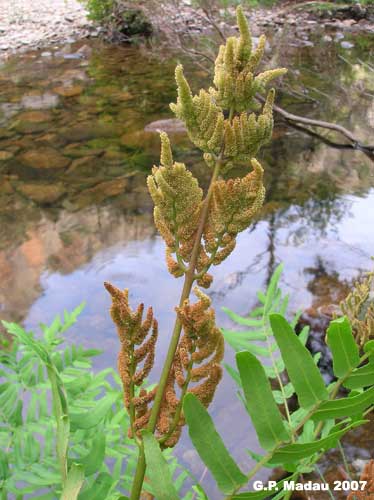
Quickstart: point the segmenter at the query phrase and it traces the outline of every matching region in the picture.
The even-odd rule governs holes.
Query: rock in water
[[[28,151],[22,154],[18,157],[23,164],[32,168],[41,169],[57,169],[66,167],[70,164],[70,159],[62,155],[56,150],[50,147],[45,147],[32,150]]]
[[[29,184],[24,184],[17,186],[17,190],[25,196],[35,202],[41,204],[50,204],[55,202],[65,194],[65,190],[64,186],[60,183],[54,184],[43,184],[31,183]]]
[[[181,120],[177,119],[162,119],[164,120],[159,120],[152,122],[146,126],[144,130],[147,132],[155,132],[162,131],[168,133],[185,133],[186,129],[184,124]]]

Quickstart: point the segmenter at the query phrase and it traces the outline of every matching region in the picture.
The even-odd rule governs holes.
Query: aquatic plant
[[[294,478],[313,469],[320,455],[337,444],[345,433],[366,422],[362,416],[373,404],[372,363],[360,366],[372,357],[373,344],[366,344],[366,352],[360,357],[348,320],[341,318],[331,323],[327,336],[334,360],[335,383],[327,388],[317,366],[318,356],[313,359],[305,346],[307,331],[297,336],[284,317],[287,300],[282,302],[277,285],[280,269],[274,276],[266,296],[261,297],[262,305],[255,313],[261,317],[243,318],[230,311],[231,317],[239,323],[257,329],[244,332],[222,332],[228,342],[246,350],[237,354],[238,371],[229,369],[242,390],[242,398],[265,452],[262,456],[252,454],[258,464],[245,475],[227,451],[207,411],[222,375],[223,335],[216,326],[210,299],[196,286],[197,303],[191,303],[190,294],[195,282],[199,287],[210,288],[213,278],[209,270],[227,258],[235,248],[237,235],[249,226],[261,208],[265,194],[262,166],[255,157],[262,146],[271,139],[273,124],[272,110],[275,90],[269,90],[262,108],[255,96],[264,92],[268,83],[286,72],[284,68],[255,73],[264,53],[265,37],[261,37],[255,50],[245,16],[239,6],[237,16],[240,37],[229,37],[220,48],[215,64],[213,86],[193,96],[180,64],[175,70],[178,98],[171,108],[177,117],[184,122],[190,141],[202,151],[207,168],[211,169],[211,180],[205,195],[190,171],[183,164],[174,161],[169,137],[162,132],[160,165],[154,167],[147,183],[154,205],[154,221],[166,245],[166,261],[169,272],[177,278],[184,277],[184,282],[169,347],[159,381],[151,391],[141,388],[138,396],[134,386],[140,386],[152,368],[158,329],[150,308],[143,322],[143,303],[134,312],[128,304],[128,290],[122,291],[107,283],[106,287],[112,297],[112,318],[117,327],[121,345],[118,364],[123,383],[125,407],[129,410],[131,433],[139,448],[137,467],[130,495],[131,500],[139,500],[146,481],[156,492],[156,498],[177,499],[178,495],[164,461],[162,450],[177,444],[183,425],[187,422],[192,442],[226,498],[240,498],[239,492],[261,467],[282,466]],[[247,164],[251,169],[244,177],[224,179],[237,164]],[[342,386],[352,390],[349,398],[336,399]],[[296,395],[300,407],[292,413],[288,399]],[[264,498],[269,495],[246,492],[244,498]],[[270,359],[270,365],[263,364],[258,358],[264,355]],[[266,347],[255,345],[253,341],[265,341]],[[160,467],[166,480],[160,485]],[[277,388],[273,390],[270,381],[275,381]],[[285,417],[281,413],[278,403],[283,406]],[[145,340],[152,326],[152,334]],[[280,357],[274,355],[279,349]]]
[[[139,396],[135,396],[134,387],[141,384],[152,367],[157,328],[150,308],[145,322],[141,321],[143,305],[133,312],[128,303],[128,290],[121,291],[109,284],[105,285],[112,297],[112,318],[117,327],[121,345],[119,368],[123,383],[125,404],[129,411],[132,432],[139,446],[139,460],[131,494],[131,500],[139,498],[143,485],[146,463],[142,430],[148,431],[148,443],[155,439],[162,448],[176,445],[184,419],[182,407],[186,395],[194,395],[206,408],[212,400],[222,372],[223,344],[222,334],[217,327],[209,298],[195,287],[198,302],[192,304],[189,297],[194,283],[208,289],[213,279],[208,272],[212,265],[219,265],[234,250],[238,233],[247,228],[262,206],[265,194],[262,166],[254,157],[262,146],[271,139],[273,125],[272,110],[274,90],[269,90],[263,108],[255,99],[256,92],[264,93],[269,82],[285,73],[285,69],[273,69],[255,74],[265,48],[265,37],[261,37],[256,50],[252,46],[252,39],[244,13],[239,6],[237,14],[240,37],[230,37],[220,49],[216,62],[213,86],[193,96],[181,65],[177,66],[175,74],[178,91],[177,103],[170,105],[176,116],[184,122],[190,139],[203,153],[207,168],[211,169],[211,181],[205,196],[194,177],[184,164],[174,162],[169,139],[165,133],[161,133],[161,154],[160,165],[154,167],[148,179],[148,188],[154,202],[154,215],[155,223],[166,244],[166,258],[169,272],[176,277],[184,277],[184,283],[176,314],[175,324],[162,373],[156,388],[149,392],[142,388]],[[242,178],[225,180],[220,177],[240,162],[249,166],[248,174]],[[142,344],[152,323],[153,335]],[[144,359],[143,366],[137,373],[138,363]]]

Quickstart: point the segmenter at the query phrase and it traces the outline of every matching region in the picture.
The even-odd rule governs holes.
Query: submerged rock
[[[71,85],[67,86],[59,86],[54,88],[53,91],[57,94],[64,97],[72,97],[79,96],[83,91],[84,90],[82,86],[78,85]]]
[[[105,181],[98,184],[93,187],[87,189],[80,193],[73,201],[74,206],[78,209],[85,207],[94,203],[101,203],[106,199],[123,193],[125,188],[128,184],[128,179],[123,177],[124,178],[117,178],[114,180]]]
[[[32,168],[41,169],[56,169],[63,168],[69,165],[70,159],[60,154],[56,149],[49,147],[44,147],[28,151],[22,154],[18,157],[23,164]]]
[[[41,95],[36,95],[30,94],[23,96],[20,103],[22,107],[30,109],[49,109],[57,107],[59,103],[59,97],[55,94],[48,92]]]
[[[55,202],[59,199],[64,195],[66,191],[62,183],[50,184],[43,184],[31,183],[29,184],[24,184],[18,185],[16,189],[25,196],[35,202],[41,204],[50,204]]]
[[[354,44],[348,41],[342,41],[340,44],[342,48],[346,49],[350,49],[354,47]]]
[[[52,117],[50,113],[49,112],[41,111],[26,111],[21,113],[17,116],[17,120],[22,121],[24,121],[34,123],[42,123],[50,121]]]
[[[12,153],[8,151],[0,151],[0,161],[5,161],[13,157],[13,153]]]
[[[184,124],[181,120],[177,119],[162,119],[164,120],[159,120],[152,122],[146,126],[144,130],[147,132],[155,132],[162,131],[168,133],[185,133],[186,129]]]
[[[31,134],[43,132],[49,127],[48,123],[17,120],[12,126],[13,129],[22,134]]]
[[[95,122],[85,122],[75,126],[67,128],[61,131],[62,136],[70,142],[74,142],[87,141],[93,139],[111,138],[119,136],[121,131],[118,126],[110,123],[100,122]]]

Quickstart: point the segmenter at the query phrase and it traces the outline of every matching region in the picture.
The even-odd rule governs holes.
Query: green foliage
[[[221,491],[228,493],[239,486],[243,485],[246,481],[246,477],[241,471],[232,458],[215,428],[213,421],[204,407],[196,397],[192,394],[188,394],[184,399],[184,405],[183,405],[185,416],[189,429],[190,436],[193,443],[200,456],[207,466],[213,475]]]
[[[109,28],[110,32],[114,34],[117,38],[131,41],[141,36],[148,37],[152,35],[153,27],[143,10],[136,8],[137,4],[136,2],[132,8],[128,3],[121,0],[79,0],[86,5],[88,13],[88,18],[101,24]]]
[[[49,326],[41,324],[42,336],[38,337],[14,323],[3,322],[4,328],[14,337],[7,351],[0,351],[0,498],[16,497],[21,500],[26,496],[46,500],[60,498],[64,500],[117,500],[130,489],[137,453],[132,440],[128,436],[129,418],[123,405],[121,381],[116,371],[110,368],[94,373],[92,369],[92,359],[101,352],[72,345],[63,345],[63,335],[76,320],[84,306],[80,306],[71,313],[65,312],[63,322],[58,316]],[[190,474],[182,470],[170,452],[165,452],[170,476],[175,478],[175,488],[180,489]],[[152,486],[144,487],[152,492]]]
[[[236,357],[237,371],[231,367],[227,367],[240,390],[239,395],[250,417],[261,445],[265,452],[262,456],[247,450],[257,462],[256,466],[244,476],[222,441],[206,409],[191,394],[185,399],[184,410],[192,441],[202,459],[216,480],[218,486],[227,498],[259,499],[267,496],[269,492],[252,492],[238,493],[261,467],[281,467],[292,474],[293,479],[303,472],[311,472],[322,455],[328,450],[336,447],[346,433],[367,422],[365,416],[374,406],[373,354],[374,342],[368,342],[365,346],[364,354],[360,356],[347,317],[332,321],[328,330],[327,340],[332,352],[336,382],[326,387],[317,365],[319,357],[313,357],[306,348],[307,330],[298,335],[284,317],[287,309],[288,297],[284,297],[278,286],[282,269],[279,265],[272,277],[266,292],[258,294],[261,305],[247,316],[242,317],[227,309],[228,314],[235,323],[250,329],[238,332],[239,340],[235,338],[235,332],[231,330],[222,330],[225,337],[237,352]],[[300,406],[293,412],[288,398],[295,394]],[[283,498],[287,493],[282,490],[280,482],[277,498]],[[340,394],[342,385],[351,391],[345,396]],[[285,407],[283,413],[278,405]],[[222,481],[226,474],[228,481]],[[262,342],[266,347],[257,345]],[[265,363],[259,357],[265,357]]]
[[[144,431],[142,434],[146,461],[147,463],[147,472],[148,478],[153,488],[153,492],[156,498],[160,500],[178,500],[178,495],[173,483],[168,464],[161,451],[160,446],[153,434],[148,431]],[[159,481],[161,477],[163,481]]]
[[[261,363],[252,353],[243,351],[237,354],[236,359],[245,398],[246,406],[256,430],[261,445],[264,449],[269,450],[283,441],[287,441],[289,437],[280,412],[273,396],[269,380]]]
[[[94,21],[102,22],[108,18],[112,14],[115,4],[115,0],[82,0],[85,4],[88,11],[88,18]]]
[[[293,330],[284,317],[279,314],[272,313],[269,318],[273,333],[277,344],[280,350],[282,358],[286,367],[288,376],[295,389],[300,406],[305,409],[308,409],[329,397],[325,386],[324,381],[309,352],[303,344],[298,339]]]
[[[327,343],[332,353],[333,359],[333,368],[334,374],[338,377],[343,377],[345,376],[358,366],[360,359],[358,347],[353,336],[350,324],[347,318],[343,317],[332,322],[327,331]]]

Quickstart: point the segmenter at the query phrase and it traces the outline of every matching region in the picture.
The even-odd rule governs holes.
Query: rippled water
[[[143,301],[154,306],[161,332],[156,364],[160,369],[174,316],[173,310],[182,282],[170,276],[164,268],[164,245],[153,226],[152,207],[145,185],[145,176],[158,157],[159,143],[157,134],[143,130],[153,120],[172,118],[167,104],[175,98],[173,72],[175,61],[147,56],[137,49],[109,47],[97,42],[56,47],[42,53],[31,53],[11,59],[0,68],[0,313],[2,318],[22,322],[29,328],[36,328],[39,322],[47,322],[64,309],[72,309],[85,299],[87,305],[78,323],[69,333],[69,340],[101,348],[105,351],[97,361],[97,368],[115,363],[118,344],[115,331],[108,314],[109,298],[102,285],[104,280],[129,289],[132,304]],[[358,273],[373,267],[370,258],[373,253],[374,163],[361,152],[330,147],[302,132],[277,124],[272,144],[265,149],[261,158],[266,170],[267,199],[259,222],[239,236],[236,250],[214,273],[214,281],[210,294],[214,301],[220,326],[230,324],[220,309],[223,305],[245,314],[256,302],[254,293],[265,285],[275,265],[282,260],[286,264],[282,284],[291,294],[291,310],[305,309],[313,317],[326,305],[339,302]],[[374,143],[374,39],[367,37],[354,37],[355,48],[345,52],[336,42],[327,43],[317,36],[314,47],[299,47],[287,38],[273,40],[278,49],[272,61],[290,68],[288,79],[292,94],[284,93],[278,99],[288,110],[312,117],[339,122],[352,130],[365,143]],[[256,440],[229,378],[225,376],[216,396],[212,410],[219,429],[234,453],[248,467],[244,445],[257,450]],[[175,133],[172,137],[176,158],[187,162],[205,187],[209,174],[183,134]],[[185,436],[177,452],[199,477],[202,468]],[[366,450],[357,436],[351,458],[366,458],[373,453],[374,444],[363,434]],[[196,87],[207,79],[203,71],[188,72]],[[207,480],[213,500],[216,493]]]

